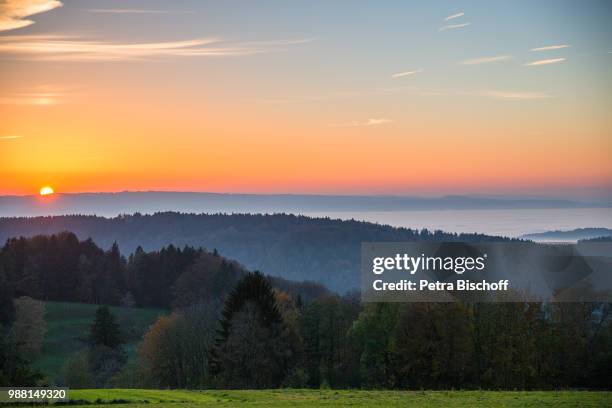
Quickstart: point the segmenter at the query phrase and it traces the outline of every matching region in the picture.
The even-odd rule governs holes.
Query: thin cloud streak
[[[464,12],[460,12],[455,14],[454,14],[447,17],[443,20],[446,21],[452,20],[458,18],[459,18],[465,15],[465,13]]]
[[[344,124],[340,124],[332,125],[334,127],[365,127],[376,126],[391,123],[392,121],[391,119],[383,118],[371,118],[366,121],[362,122],[353,122]]]
[[[529,100],[544,99],[555,98],[555,96],[542,92],[536,92],[514,91],[490,90],[479,92],[472,94],[473,95],[496,99],[515,100]]]
[[[88,9],[87,11],[94,13],[119,14],[192,14],[195,12],[191,11],[165,10],[150,9]]]
[[[439,32],[443,32],[448,30],[452,30],[469,26],[472,23],[461,23],[463,24],[458,24],[446,25],[438,29]]]
[[[127,61],[141,60],[149,58],[178,57],[196,57],[241,56],[282,50],[277,46],[300,44],[311,41],[311,39],[283,40],[279,41],[243,43],[225,43],[215,38],[203,38],[178,41],[147,43],[127,43],[87,40],[80,37],[56,36],[6,36],[0,38],[0,54],[5,54],[37,60],[50,61]]]
[[[461,65],[475,65],[491,63],[509,60],[513,57],[509,55],[502,55],[500,56],[482,57],[480,58],[470,59],[460,62]]]
[[[14,135],[10,135],[6,136],[0,136],[0,141],[11,141],[19,139],[23,137],[24,136]]]
[[[24,92],[22,93],[11,94],[7,96],[0,96],[0,105],[22,105],[45,106],[56,105],[62,103],[65,94],[52,92]]]
[[[259,41],[243,42],[239,43],[244,46],[255,46],[259,47],[264,46],[275,46],[292,45],[296,45],[308,43],[316,40],[316,37],[311,37],[307,38],[289,39],[277,40]]]
[[[559,45],[553,45],[540,47],[536,48],[533,48],[529,51],[545,51],[562,49],[570,47],[570,45],[565,44],[561,44]]]
[[[26,27],[35,23],[27,18],[33,15],[49,11],[62,6],[62,2],[57,0],[0,0],[0,31],[7,31]]]
[[[539,60],[531,62],[525,63],[524,66],[537,66],[553,64],[564,62],[567,58],[556,58],[552,59],[549,59]]]
[[[369,119],[365,124],[365,126],[369,126],[378,125],[384,124],[392,122],[392,120],[383,118],[379,118],[381,119]]]
[[[413,75],[425,71],[422,69],[417,69],[419,70],[408,71],[396,73],[391,75],[392,78],[399,78]]]

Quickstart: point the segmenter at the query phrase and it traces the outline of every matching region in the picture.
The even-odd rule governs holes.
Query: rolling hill
[[[367,242],[462,241],[466,242],[487,241],[508,241],[508,238],[494,237],[478,234],[454,234],[442,232],[419,231],[357,221],[346,221],[281,214],[270,215],[252,214],[187,214],[169,212],[150,215],[133,214],[110,218],[80,215],[21,218],[0,218],[0,240],[21,236],[29,237],[40,234],[50,234],[71,230],[80,240],[92,238],[95,243],[107,249],[116,241],[125,255],[140,246],[146,251],[157,250],[170,244],[179,247],[187,245],[211,250],[216,249],[225,257],[236,260],[250,270],[259,270],[267,274],[296,281],[308,280],[320,283],[332,290],[344,293],[359,286],[361,243]]]

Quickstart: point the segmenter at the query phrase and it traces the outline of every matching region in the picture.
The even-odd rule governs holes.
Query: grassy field
[[[45,317],[47,328],[41,356],[32,364],[49,378],[50,384],[55,381],[65,361],[74,353],[85,347],[85,340],[98,306],[89,304],[61,302],[47,302]],[[137,344],[141,339],[143,334],[163,311],[158,309],[150,309],[111,307],[111,311],[117,318],[121,326],[124,337],[126,341],[125,348],[130,357],[134,356]]]
[[[504,392],[482,391],[401,391],[321,390],[214,390],[202,391],[134,390],[115,389],[111,390],[72,390],[69,394],[71,399],[92,402],[99,406],[112,406],[118,403],[129,403],[130,407],[157,405],[161,407],[174,407],[178,408],[191,406],[206,407],[230,406],[251,407],[336,407],[340,406],[361,407],[433,407],[437,408],[449,406],[458,407],[612,407],[612,393],[563,391],[564,392]]]

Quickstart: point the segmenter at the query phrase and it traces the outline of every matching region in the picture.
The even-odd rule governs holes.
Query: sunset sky
[[[286,1],[176,1],[0,0],[0,194],[34,194],[45,184],[60,192],[155,190],[272,193],[375,194],[439,195],[446,194],[536,194],[578,198],[610,194],[612,188],[612,3],[608,1],[358,1],[354,0]]]

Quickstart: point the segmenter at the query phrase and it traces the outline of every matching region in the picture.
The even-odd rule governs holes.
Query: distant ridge
[[[147,192],[58,194],[50,200],[41,201],[38,196],[0,196],[0,217],[56,215],[82,214],[108,216],[138,212],[145,214],[168,211],[191,213],[293,213],[344,211],[386,211],[419,210],[506,209],[579,208],[608,208],[611,204],[583,203],[569,200],[549,199],[521,199],[487,198],[468,196],[445,196],[434,198],[402,196],[361,196],[278,194],[269,195],[249,194],[230,194],[190,192]]]
[[[550,231],[539,233],[535,233],[523,235],[521,238],[537,241],[571,241],[586,240],[595,238],[612,237],[612,229],[602,228],[581,228],[577,229],[562,231],[557,230],[555,231]]]
[[[361,242],[408,242],[427,241],[450,242],[454,241],[469,242],[508,242],[508,238],[487,236],[482,234],[455,234],[439,231],[413,230],[357,221],[346,221],[290,215],[260,215],[238,214],[233,215],[181,214],[174,212],[166,212],[153,215],[124,215],[112,218],[96,216],[54,216],[19,218],[0,218],[0,246],[8,238],[23,236],[48,235],[71,230],[81,241],[91,237],[98,246],[108,250],[115,241],[125,254],[133,253],[139,245],[146,251],[158,250],[171,244],[178,247],[188,246],[216,249],[223,256],[236,260],[250,270],[258,270],[267,274],[299,282],[305,280],[321,283],[329,289],[343,293],[359,287],[360,278]]]

